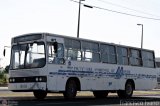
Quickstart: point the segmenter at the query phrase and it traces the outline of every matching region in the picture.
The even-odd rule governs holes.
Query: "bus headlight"
[[[10,84],[12,81],[11,77],[9,80]]]
[[[13,77],[12,82],[15,82],[15,79]]]
[[[36,77],[35,80],[37,82],[45,82],[46,80],[46,78],[44,77]]]
[[[42,80],[41,76],[39,79],[40,83]]]
[[[37,83],[38,81],[38,77],[34,80],[36,80]]]
[[[15,81],[15,79],[14,78],[10,78],[9,81],[9,83],[14,83]]]

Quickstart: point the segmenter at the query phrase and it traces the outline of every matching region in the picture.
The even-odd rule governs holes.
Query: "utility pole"
[[[142,27],[141,38],[141,50],[143,47],[143,24],[137,24],[137,25]]]
[[[78,20],[77,33],[77,38],[79,38],[79,34],[80,26],[80,18],[81,6],[81,1],[85,1],[83,0],[79,0],[79,9],[78,16]]]
[[[77,38],[79,38],[80,26],[80,20],[81,8],[81,1],[86,1],[84,0],[79,0],[79,9],[78,16],[78,20],[77,33]],[[94,7],[84,4],[84,7],[91,8],[92,8]]]

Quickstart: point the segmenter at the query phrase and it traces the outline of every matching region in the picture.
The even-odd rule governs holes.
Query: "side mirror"
[[[6,51],[6,49],[4,49],[3,54],[4,58],[5,57]]]
[[[57,53],[58,49],[58,43],[56,42],[53,43],[54,48],[54,52]]]

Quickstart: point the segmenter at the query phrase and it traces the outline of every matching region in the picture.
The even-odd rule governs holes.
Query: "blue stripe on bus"
[[[76,76],[91,77],[107,77],[112,78],[119,79],[123,77],[126,78],[130,78],[143,79],[147,78],[148,79],[155,79],[156,77],[156,75],[152,75],[140,74],[128,74],[123,72],[123,70],[121,70],[117,69],[116,73],[103,73],[99,71],[99,72],[88,71],[84,71],[70,70],[58,70],[58,72],[50,72],[49,74],[55,75],[59,75],[72,76]]]

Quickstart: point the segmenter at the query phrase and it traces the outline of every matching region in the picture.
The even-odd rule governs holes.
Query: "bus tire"
[[[69,99],[74,99],[76,97],[77,91],[77,86],[75,80],[71,79],[67,81],[66,88],[64,92],[63,91],[64,98]]]
[[[119,98],[124,98],[125,97],[124,92],[125,94],[124,90],[119,90],[118,89],[117,94]]]
[[[118,96],[121,98],[131,98],[133,93],[134,88],[132,82],[128,81],[127,81],[125,85],[125,90],[121,90],[117,91]]]
[[[47,95],[47,92],[45,91],[39,90],[35,90],[37,91],[33,91],[34,96],[35,98],[40,100],[44,99]]]
[[[94,94],[95,98],[106,98],[108,96],[108,92],[106,91],[93,91],[93,96]]]

